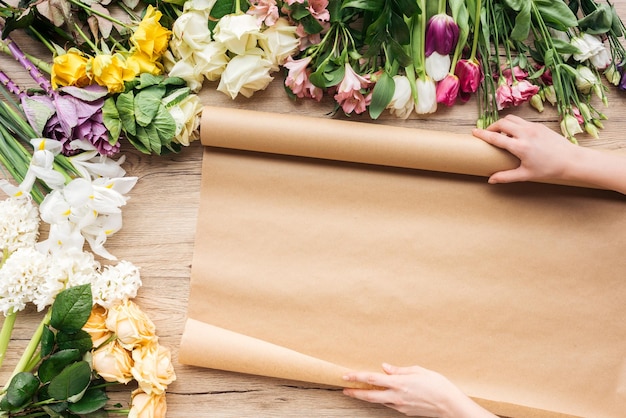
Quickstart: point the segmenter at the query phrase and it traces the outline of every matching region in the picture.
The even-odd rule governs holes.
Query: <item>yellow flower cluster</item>
[[[86,54],[76,48],[70,48],[65,54],[59,55],[54,58],[51,70],[51,81],[54,88],[61,86],[74,86],[83,87],[95,83],[108,88],[110,93],[118,93],[124,91],[124,82],[132,80],[141,73],[149,73],[155,75],[163,73],[163,67],[160,61],[161,57],[167,50],[172,32],[158,23],[162,16],[160,11],[149,5],[146,10],[145,16],[135,29],[129,40],[132,48],[128,51],[96,54],[94,57]]]
[[[88,322],[82,328],[91,335],[95,350],[92,354],[93,369],[106,381],[126,384],[134,379],[138,384],[138,389],[132,392],[131,408],[129,414],[129,418],[165,417],[166,411],[165,391],[168,385],[176,379],[169,349],[159,344],[154,324],[134,302],[126,300],[108,309],[95,304]]]

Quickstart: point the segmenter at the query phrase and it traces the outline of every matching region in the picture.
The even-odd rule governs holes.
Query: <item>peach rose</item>
[[[155,326],[145,313],[133,302],[128,299],[110,308],[106,322],[106,325],[109,330],[115,333],[121,345],[128,350],[157,341],[157,337],[155,333]]]
[[[92,355],[92,361],[94,370],[107,382],[112,382],[127,383],[132,380],[132,374],[131,370],[133,366],[133,361],[130,352],[124,348],[115,340],[94,351]]]
[[[127,418],[161,418],[165,417],[167,408],[166,403],[165,394],[158,394],[154,393],[150,395],[137,388],[132,394],[131,407]]]
[[[97,304],[93,306],[88,322],[83,326],[83,330],[90,334],[93,344],[93,346],[97,348],[111,337],[112,333],[106,326],[107,309]]]
[[[132,353],[134,364],[131,370],[131,373],[141,389],[148,394],[156,393],[159,394],[164,392],[168,385],[176,379],[176,377],[171,360],[171,355],[169,349],[156,343],[154,344],[146,345],[136,348]]]

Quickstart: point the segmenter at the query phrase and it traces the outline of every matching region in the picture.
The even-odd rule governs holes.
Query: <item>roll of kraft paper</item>
[[[204,150],[200,205],[192,269],[188,317],[178,358],[184,364],[341,386],[345,369],[380,370],[381,361],[403,365],[418,364],[444,374],[499,415],[518,417],[588,416],[603,418],[621,417],[626,409],[626,322],[626,288],[622,282],[626,264],[626,214],[623,195],[601,190],[533,183],[491,186],[482,178],[445,172],[484,176],[519,163],[512,157],[470,136],[360,123],[228,109],[205,108],[202,131]]]

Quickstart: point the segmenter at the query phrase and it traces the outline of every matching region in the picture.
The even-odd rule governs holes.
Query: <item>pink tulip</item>
[[[466,93],[473,93],[477,91],[483,79],[482,69],[480,63],[475,59],[472,60],[462,59],[457,62],[455,69],[455,74],[459,77],[460,83],[460,91]]]
[[[451,106],[455,104],[459,91],[460,84],[459,79],[456,75],[452,74],[448,74],[445,78],[438,83],[436,89],[436,99],[438,103],[442,103],[448,106]]]

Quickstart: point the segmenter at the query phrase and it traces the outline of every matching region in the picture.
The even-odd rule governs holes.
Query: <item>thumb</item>
[[[488,182],[491,184],[504,183],[508,183],[520,181],[524,181],[528,178],[521,166],[515,169],[497,172],[490,176]]]

